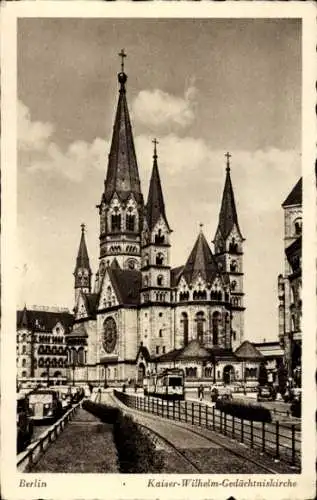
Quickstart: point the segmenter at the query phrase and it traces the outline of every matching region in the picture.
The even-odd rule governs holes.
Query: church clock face
[[[114,350],[116,345],[117,339],[117,327],[114,319],[110,317],[105,320],[104,325],[103,347],[107,353],[112,353]]]

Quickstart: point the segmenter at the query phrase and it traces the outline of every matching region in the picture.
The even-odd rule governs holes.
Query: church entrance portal
[[[140,363],[138,366],[137,378],[137,382],[140,384],[143,384],[143,380],[145,376],[145,367],[143,363]]]
[[[224,384],[229,384],[233,382],[234,380],[234,369],[232,365],[228,365],[224,367],[223,374],[223,380]]]

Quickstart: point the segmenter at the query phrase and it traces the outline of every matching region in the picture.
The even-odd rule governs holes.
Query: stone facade
[[[43,379],[65,380],[67,376],[68,357],[67,353],[66,336],[70,331],[73,323],[73,317],[68,310],[64,310],[48,308],[37,308],[33,307],[29,309],[25,308],[17,313],[17,375],[18,381],[30,379]]]
[[[302,335],[301,330],[302,300],[301,296],[302,284],[301,262],[302,242],[301,234],[302,230],[302,179],[300,179],[284,202],[282,206],[284,210],[284,248],[285,254],[284,273],[279,275],[278,280],[279,320],[279,338],[281,347],[285,350],[284,363],[288,373],[288,377],[292,379],[296,385],[301,385],[301,345]]]

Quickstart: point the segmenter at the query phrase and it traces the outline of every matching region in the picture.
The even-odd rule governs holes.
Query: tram
[[[144,388],[144,395],[152,396],[170,400],[184,400],[184,373],[182,369],[174,368],[170,369],[166,369],[160,373],[147,376],[144,380],[143,386]]]

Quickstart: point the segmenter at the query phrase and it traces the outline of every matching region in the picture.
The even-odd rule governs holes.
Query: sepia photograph
[[[118,478],[118,488],[128,485],[130,474],[143,477],[144,498],[158,498],[162,488],[173,490],[171,498],[190,498],[192,488],[211,499],[210,488],[219,489],[220,499],[243,487],[252,498],[252,488],[284,489],[275,498],[301,498],[296,491],[297,478],[303,473],[303,421],[304,361],[305,291],[302,237],[306,239],[304,196],[306,182],[316,184],[313,165],[304,165],[303,138],[303,18],[299,17],[83,17],[49,17],[20,16],[16,20],[16,206],[15,293],[15,361],[15,406],[16,418],[15,461],[19,492],[45,497],[48,476],[79,477]],[[110,498],[137,498],[121,491]]]

